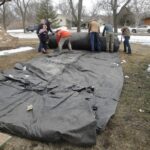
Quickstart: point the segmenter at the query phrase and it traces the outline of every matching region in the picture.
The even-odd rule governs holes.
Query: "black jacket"
[[[46,22],[47,28],[48,33],[50,31],[52,34],[53,32],[51,28],[51,23],[47,20]],[[43,24],[41,24],[43,23],[39,24],[38,28],[36,33],[37,33],[38,36],[39,34],[40,29],[44,28],[43,27]]]

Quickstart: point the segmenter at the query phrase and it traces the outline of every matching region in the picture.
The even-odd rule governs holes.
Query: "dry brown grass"
[[[27,61],[33,58],[37,57],[41,55],[40,53],[37,53],[37,49],[36,51],[38,44],[38,39],[19,39],[18,43],[18,47],[23,46],[33,46],[31,47],[35,48],[35,50],[26,52],[18,53],[6,56],[4,56],[0,57],[0,70],[8,69],[13,67],[17,62],[22,62]]]
[[[3,70],[11,68],[18,62],[23,62],[31,59],[35,57],[38,57],[40,54],[35,51],[31,51],[29,52],[17,53],[12,55],[6,56],[4,56],[0,57],[0,70]]]
[[[117,109],[115,116],[111,119],[108,125],[103,133],[97,137],[97,143],[95,146],[87,148],[82,148],[70,145],[68,143],[58,144],[44,144],[36,141],[32,141],[15,137],[14,137],[5,145],[4,150],[45,150],[149,150],[150,148],[150,107],[150,74],[146,73],[147,66],[150,62],[150,46],[145,46],[133,44],[132,46],[133,52],[131,56],[124,54],[121,45],[120,58],[124,59],[128,62],[123,65],[124,75],[128,75],[130,78],[124,80],[124,85],[119,103]],[[40,55],[35,52],[30,52],[22,54],[16,54],[16,56],[4,58],[0,58],[0,63],[1,67],[6,68],[12,67],[16,61],[25,61],[34,57],[38,57],[36,56]],[[143,113],[139,112],[139,109],[143,109],[145,111]],[[7,66],[4,66],[6,62]]]
[[[38,39],[19,39],[18,45],[21,46],[28,46],[26,45],[30,46],[37,47],[38,43],[39,43]]]

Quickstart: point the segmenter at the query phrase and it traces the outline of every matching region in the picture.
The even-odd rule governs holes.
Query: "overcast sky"
[[[94,1],[95,0],[83,0],[83,6],[87,8],[85,9],[89,10],[87,11],[91,10],[91,9],[93,5],[92,5]],[[55,5],[59,3],[59,2],[63,2],[64,1],[65,2],[67,0],[52,0],[53,4]],[[73,3],[77,3],[79,1],[77,0],[73,0]]]

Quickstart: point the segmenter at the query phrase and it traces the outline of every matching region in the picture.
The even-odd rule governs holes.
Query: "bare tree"
[[[111,6],[113,13],[113,18],[114,32],[118,33],[117,32],[118,27],[117,20],[118,16],[122,9],[123,9],[128,5],[131,0],[126,0],[122,1],[116,0],[111,0]]]
[[[123,9],[132,1],[130,0],[102,0],[103,4],[103,9],[106,10],[112,10],[113,20],[114,32],[117,32],[118,27],[118,23],[117,19],[120,14],[120,13],[122,10]],[[105,9],[106,8],[108,9]]]
[[[0,11],[2,15],[3,28],[6,30],[6,13],[7,9],[6,11],[7,8],[5,3],[4,3],[1,9],[0,10]]]
[[[12,7],[10,6],[13,6],[6,3],[5,2],[1,8],[0,6],[0,17],[3,24],[3,28],[6,30],[8,25],[10,25],[10,24],[14,19],[14,14],[12,10]]]
[[[75,9],[73,3],[73,1],[72,0],[68,0],[72,13],[72,16],[74,20],[77,24],[77,32],[80,32],[81,28],[80,25],[81,27],[81,22],[82,8],[83,0],[79,0],[78,3],[78,12],[76,16]]]
[[[150,7],[149,0],[133,0],[131,4],[131,8],[134,13],[135,19],[135,24],[136,26],[140,24],[141,18],[142,20],[143,15],[149,12],[150,12]]]
[[[26,21],[31,24],[36,24],[37,22],[36,18],[37,12],[38,9],[39,11],[39,6],[40,4],[36,1],[31,1],[30,5],[29,5],[26,17]]]
[[[2,17],[3,27],[6,31],[6,10],[7,12],[5,2],[2,7],[3,8],[0,8],[1,15]]]
[[[71,17],[71,9],[69,3],[63,0],[61,0],[60,2],[59,0],[58,6],[57,4],[56,9],[58,9],[61,13],[61,14],[65,15],[63,16]]]
[[[29,4],[31,0],[14,0],[15,3],[18,9],[22,19],[22,22],[24,31],[25,33],[25,25],[27,13],[27,10],[29,6]]]
[[[94,4],[93,2],[93,7],[89,13],[91,19],[92,18],[98,18],[100,14],[102,5],[103,5],[103,2],[98,0],[97,1],[96,0]]]
[[[12,1],[10,0],[0,0],[0,7],[2,4],[3,6],[5,2]]]

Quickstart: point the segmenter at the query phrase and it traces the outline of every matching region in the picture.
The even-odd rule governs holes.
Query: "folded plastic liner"
[[[40,57],[24,63],[17,63],[14,68],[0,73],[0,131],[27,138],[46,142],[67,141],[73,144],[87,146],[96,144],[96,133],[103,131],[112,115],[114,115],[122,88],[123,84],[123,74],[118,53],[93,53],[85,51],[75,51],[69,52],[67,51],[63,53],[51,53],[51,55]]]

